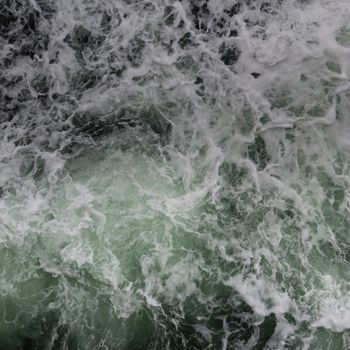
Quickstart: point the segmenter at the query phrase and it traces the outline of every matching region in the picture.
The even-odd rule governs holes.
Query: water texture
[[[0,0],[0,350],[72,350],[235,349],[269,350],[298,349],[331,350],[350,349],[350,115],[350,2],[346,0],[59,0]]]

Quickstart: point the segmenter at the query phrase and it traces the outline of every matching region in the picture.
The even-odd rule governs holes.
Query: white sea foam
[[[19,34],[15,37],[4,27],[0,42],[1,75],[0,184],[0,295],[11,300],[0,300],[2,314],[16,314],[19,323],[11,328],[0,318],[0,326],[12,334],[45,316],[48,310],[56,313],[50,335],[52,344],[60,338],[65,345],[73,335],[84,348],[131,348],[167,348],[278,349],[349,348],[349,298],[349,148],[350,3],[346,0],[241,1],[238,9],[233,1],[112,1],[60,0],[53,3],[38,1],[25,5],[23,18],[37,8],[37,24],[8,23]]]

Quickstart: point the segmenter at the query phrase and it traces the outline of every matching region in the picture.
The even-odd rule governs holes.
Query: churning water
[[[0,0],[0,12],[0,346],[0,350],[39,350],[264,349],[350,349],[350,0]]]

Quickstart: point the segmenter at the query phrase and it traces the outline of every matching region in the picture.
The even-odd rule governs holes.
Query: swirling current
[[[217,350],[350,349],[350,0],[0,0],[0,350],[133,350],[180,349]]]

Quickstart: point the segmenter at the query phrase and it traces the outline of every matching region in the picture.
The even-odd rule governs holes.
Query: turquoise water
[[[0,349],[90,350],[183,349],[350,349],[350,305],[350,226],[349,85],[350,5],[347,1],[173,1],[41,1],[18,2],[5,1],[0,13],[1,100],[0,183]]]

